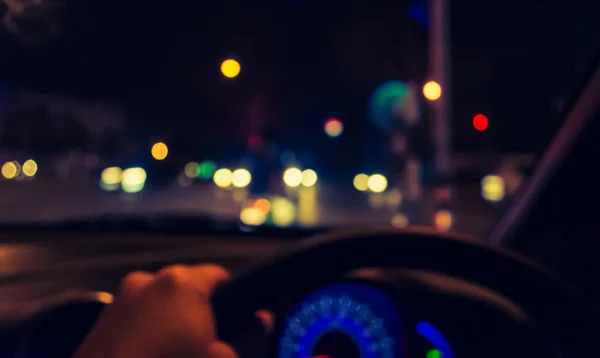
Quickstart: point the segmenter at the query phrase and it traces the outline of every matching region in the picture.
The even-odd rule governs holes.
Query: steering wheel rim
[[[454,233],[444,234],[428,228],[399,229],[372,229],[342,231],[316,236],[293,245],[289,248],[263,261],[250,270],[218,288],[213,296],[213,302],[219,337],[227,341],[232,341],[243,332],[246,322],[251,322],[256,309],[271,309],[277,293],[295,289],[310,290],[339,277],[351,270],[368,267],[416,269],[433,271],[458,277],[497,291],[520,306],[559,342],[558,346],[566,353],[573,356],[596,338],[599,331],[595,324],[600,320],[600,310],[594,302],[547,270],[520,255],[499,247],[494,247],[471,237]],[[435,260],[427,259],[434,256]]]

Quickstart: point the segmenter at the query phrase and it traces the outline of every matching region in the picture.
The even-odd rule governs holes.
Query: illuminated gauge
[[[442,333],[438,329],[428,322],[419,322],[416,327],[417,333],[424,338],[424,342],[419,342],[419,353],[424,349],[426,353],[424,355],[418,354],[418,356],[423,356],[427,358],[453,358],[453,354],[449,343]]]
[[[284,324],[278,348],[278,358],[306,358],[310,357],[335,358],[387,358],[404,357],[403,334],[400,323],[400,317],[393,302],[381,292],[367,285],[350,283],[330,286],[317,291],[298,304]]]

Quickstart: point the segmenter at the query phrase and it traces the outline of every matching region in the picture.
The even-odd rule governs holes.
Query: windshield
[[[526,178],[536,148],[559,114],[599,47],[595,34],[600,33],[597,2],[521,1],[517,2],[441,1],[367,1],[340,2],[300,0],[182,2],[174,4],[89,0],[77,2],[1,0],[0,57],[0,220],[29,222],[156,212],[193,213],[254,225],[301,226],[349,226],[365,224],[426,225],[483,235],[491,229]]]

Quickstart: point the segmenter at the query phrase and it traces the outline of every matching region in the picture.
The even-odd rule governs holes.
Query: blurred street
[[[184,187],[175,184],[159,188],[149,188],[134,194],[127,194],[120,192],[109,193],[101,191],[96,183],[83,181],[58,182],[35,180],[29,182],[0,181],[0,220],[4,222],[21,221],[41,221],[62,219],[72,217],[78,218],[105,215],[161,213],[167,212],[204,214],[231,220],[239,220],[241,208],[248,195],[243,189],[226,190],[218,188],[212,183],[206,182]],[[325,226],[329,227],[371,225],[390,225],[394,216],[394,209],[402,199],[388,192],[379,194],[359,192],[350,187],[331,186],[326,184],[320,184],[310,188],[301,188],[291,194],[296,210],[295,224],[302,226]],[[455,222],[454,230],[484,236],[496,221],[499,214],[499,209],[482,199],[478,185],[458,187],[454,218]],[[432,193],[426,192],[421,206],[423,219],[417,224],[434,225],[433,200]]]

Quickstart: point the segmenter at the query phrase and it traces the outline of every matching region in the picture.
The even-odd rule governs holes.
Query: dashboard
[[[367,269],[349,273],[333,282],[324,282],[311,292],[297,291],[279,293],[273,312],[276,319],[275,330],[266,343],[266,357],[334,358],[338,357],[469,358],[543,357],[548,346],[527,314],[506,298],[486,288],[453,278],[429,272],[388,269]],[[98,314],[111,300],[111,292],[115,292],[123,276],[134,270],[155,271],[175,262],[187,264],[206,262],[216,262],[230,269],[234,274],[244,272],[258,257],[279,250],[294,241],[274,238],[252,241],[249,237],[229,238],[225,244],[220,236],[212,240],[195,236],[174,240],[172,235],[156,235],[121,236],[85,234],[86,241],[74,233],[72,237],[61,232],[50,238],[51,244],[39,244],[28,236],[14,238],[19,243],[3,249],[7,255],[13,249],[15,258],[6,268],[15,272],[5,272],[0,281],[0,357],[21,358],[68,357],[91,328]]]
[[[271,350],[271,356],[281,358],[414,358],[495,357],[525,357],[538,351],[543,351],[547,345],[539,339],[535,326],[521,309],[494,292],[452,278],[425,272],[388,271],[372,270],[350,276],[339,282],[332,283],[310,293],[297,295],[281,310],[285,313],[278,323],[275,341]]]
[[[425,272],[387,271],[373,269],[354,273],[311,292],[295,292],[282,294],[276,312],[276,329],[269,339],[266,356],[274,358],[401,358],[508,357],[529,357],[533,354],[541,355],[547,345],[538,338],[535,327],[524,312],[505,299],[491,291],[451,278]],[[20,358],[47,357],[69,357],[91,328],[98,314],[113,299],[109,293],[89,292],[76,298],[49,304],[27,319],[19,328],[14,340],[16,347],[9,357]]]

